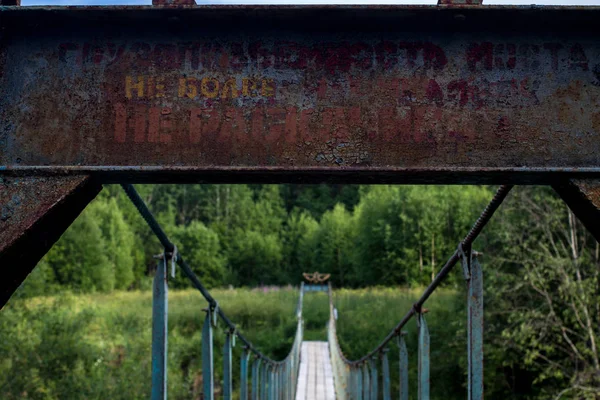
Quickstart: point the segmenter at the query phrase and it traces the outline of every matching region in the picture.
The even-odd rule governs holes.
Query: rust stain
[[[574,180],[574,182],[581,191],[585,196],[596,208],[596,209],[600,210],[600,180]]]
[[[508,39],[498,34],[452,36],[434,32],[425,36],[407,32],[364,32],[358,36],[343,32],[316,34],[309,31],[288,32],[282,37],[274,31],[258,29],[252,39],[238,33],[223,36],[213,32],[181,31],[175,39],[157,26],[155,34],[114,31],[110,39],[92,28],[80,27],[77,35],[53,34],[38,42],[24,33],[5,47],[7,77],[0,84],[3,121],[0,125],[0,166],[7,169],[26,166],[36,167],[137,166],[220,168],[232,167],[337,168],[369,167],[382,168],[515,168],[522,167],[575,168],[600,166],[600,122],[599,87],[595,85],[600,47],[573,34],[559,41],[531,34]]]
[[[57,178],[39,177],[0,177],[0,253],[14,242],[20,238],[24,233],[56,204],[78,187],[84,183],[87,177],[74,176]]]
[[[592,114],[592,126],[594,131],[600,132],[600,112],[599,112]]]

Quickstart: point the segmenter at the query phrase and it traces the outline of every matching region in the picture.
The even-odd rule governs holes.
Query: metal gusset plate
[[[0,268],[3,277],[0,281],[0,306],[4,305],[13,293],[33,269],[38,262],[86,206],[103,187],[86,176],[54,177],[9,177],[0,175]]]
[[[580,180],[576,179],[560,185],[553,185],[556,191],[567,204],[573,212],[595,238],[600,243],[600,180]]]

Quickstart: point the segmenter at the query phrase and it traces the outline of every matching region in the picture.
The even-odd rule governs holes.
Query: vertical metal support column
[[[276,400],[277,386],[277,373],[278,367],[277,365],[273,365],[271,369],[271,374],[270,395],[270,400]]]
[[[378,376],[377,361],[375,357],[374,357],[370,360],[369,360],[371,376],[370,379],[371,386],[370,399],[375,400],[379,399],[378,398]]]
[[[352,395],[353,379],[352,370],[349,366],[343,365],[342,368],[344,368],[343,372],[340,374],[345,374],[345,377],[346,383],[344,388],[345,398],[340,396],[341,400],[347,400],[352,399]]]
[[[270,400],[276,400],[277,393],[278,387],[277,383],[278,381],[277,376],[279,367],[275,365],[271,370],[271,379],[270,396]]]
[[[356,398],[357,386],[355,369],[353,367],[349,367],[349,376],[347,390],[347,395],[348,399],[353,400],[357,399]]]
[[[287,366],[286,371],[285,382],[286,380],[286,391],[287,395],[286,399],[288,400],[292,400],[293,398],[293,371],[294,357],[292,354],[292,358]]]
[[[248,369],[249,353],[247,347],[243,347],[240,363],[240,400],[248,400]]]
[[[352,376],[353,374],[352,380],[353,384],[352,389],[353,391],[351,399],[361,399],[362,397],[362,377],[361,370],[359,366],[354,366]]]
[[[483,316],[484,312],[483,303],[483,275],[481,266],[474,253],[469,250],[465,253],[461,247],[460,251],[463,265],[463,269],[468,287],[468,322],[467,326],[468,334],[468,400],[483,400],[484,396],[483,370],[484,366],[483,339],[483,329],[484,323]]]
[[[261,365],[261,374],[260,395],[260,399],[263,400],[267,400],[267,390],[269,374],[269,365],[265,363]]]
[[[289,391],[290,383],[290,361],[288,361],[284,367],[281,378],[283,395],[282,397],[284,400],[288,400],[290,396],[288,395]]]
[[[400,400],[408,400],[409,387],[408,384],[408,354],[406,344],[404,338],[405,332],[402,332],[400,337],[398,338],[399,354],[399,374],[400,382],[399,384]]]
[[[279,399],[282,400],[287,400],[287,388],[286,384],[287,372],[287,362],[281,366],[279,377],[279,392],[280,390]]]
[[[423,313],[418,313],[419,338],[418,361],[418,374],[419,378],[418,383],[419,385],[418,400],[429,400],[430,396],[430,338],[428,328]]]
[[[287,400],[288,398],[287,392],[288,388],[286,383],[288,378],[287,373],[287,368],[289,360],[286,360],[282,365],[279,376],[279,384],[280,392],[279,399],[282,400]]]
[[[383,378],[382,376],[383,384],[383,400],[391,400],[391,388],[390,375],[389,362],[387,352],[388,354],[389,349],[383,349],[382,358],[382,370]]]
[[[363,365],[363,399],[366,400],[370,400],[370,392],[371,388],[370,375],[369,367],[367,362],[366,361]]]
[[[295,357],[293,357],[293,358],[288,366],[287,378],[288,394],[288,398],[289,400],[293,400],[295,395],[294,388],[294,380],[296,379],[294,376],[294,371]]]
[[[356,369],[356,375],[357,387],[356,394],[355,398],[358,400],[362,400],[363,398],[363,377],[362,370],[361,366],[357,366]]]
[[[202,332],[202,363],[203,385],[204,400],[214,400],[214,379],[213,350],[212,311],[209,307],[207,310]]]
[[[274,397],[276,386],[276,382],[275,375],[276,377],[276,372],[275,372],[277,367],[275,365],[270,368],[269,375],[269,382],[268,399],[271,400],[275,400],[275,395]]]
[[[276,385],[275,386],[275,394],[274,398],[277,400],[283,400],[281,399],[282,387],[281,376],[283,369],[283,365],[279,365],[276,369],[275,378]]]
[[[251,399],[254,400],[259,400],[260,396],[259,397],[260,384],[259,386],[260,378],[260,359],[256,359],[252,364],[252,380]]]
[[[232,400],[232,332],[227,332],[225,339],[223,355],[223,400]]]
[[[152,383],[151,400],[167,400],[167,351],[168,303],[167,264],[166,255],[163,255],[163,259],[158,262],[153,284],[152,333],[152,362],[151,379]]]

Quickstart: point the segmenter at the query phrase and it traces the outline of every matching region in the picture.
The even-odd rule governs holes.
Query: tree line
[[[243,286],[299,284],[303,272],[331,272],[334,286],[357,287],[376,285],[423,285],[429,282],[468,230],[493,193],[491,189],[484,187],[461,187],[324,185],[139,185],[138,190],[179,250],[208,287],[228,285]],[[157,262],[152,256],[162,251],[160,245],[119,186],[107,186],[67,231],[36,269],[35,277],[44,289],[66,287],[78,292],[105,291],[146,287]],[[188,286],[186,279],[175,279],[175,288]]]

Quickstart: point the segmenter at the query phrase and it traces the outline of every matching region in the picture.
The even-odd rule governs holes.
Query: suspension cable
[[[346,359],[338,345],[340,355],[345,363],[351,365],[359,365],[370,359],[375,355],[382,352],[387,344],[394,338],[401,334],[401,330],[411,318],[417,314],[424,304],[435,290],[446,277],[460,259],[458,248],[448,260],[431,283],[425,290],[422,295],[414,305],[404,316],[400,321],[380,343],[371,351],[368,354],[357,360],[350,360]],[[483,211],[463,241],[461,242],[462,248],[470,248],[472,244],[487,224],[513,187],[513,185],[501,185],[490,202]],[[330,305],[332,305],[332,297],[330,294]]]
[[[279,361],[273,360],[263,354],[245,337],[237,330],[235,325],[227,316],[218,305],[217,301],[213,298],[209,291],[203,286],[200,280],[192,270],[180,253],[174,255],[176,262],[190,280],[195,288],[199,291],[209,304],[210,308],[216,311],[218,315],[232,333],[236,335],[249,351],[253,353],[258,357],[271,364],[276,365],[284,363],[293,351],[293,349],[284,360]],[[120,184],[131,201],[158,239],[167,252],[174,253],[175,246],[170,240],[133,185],[129,184]],[[301,319],[302,306],[303,282],[300,288],[300,294],[299,303],[296,309],[298,318]]]

